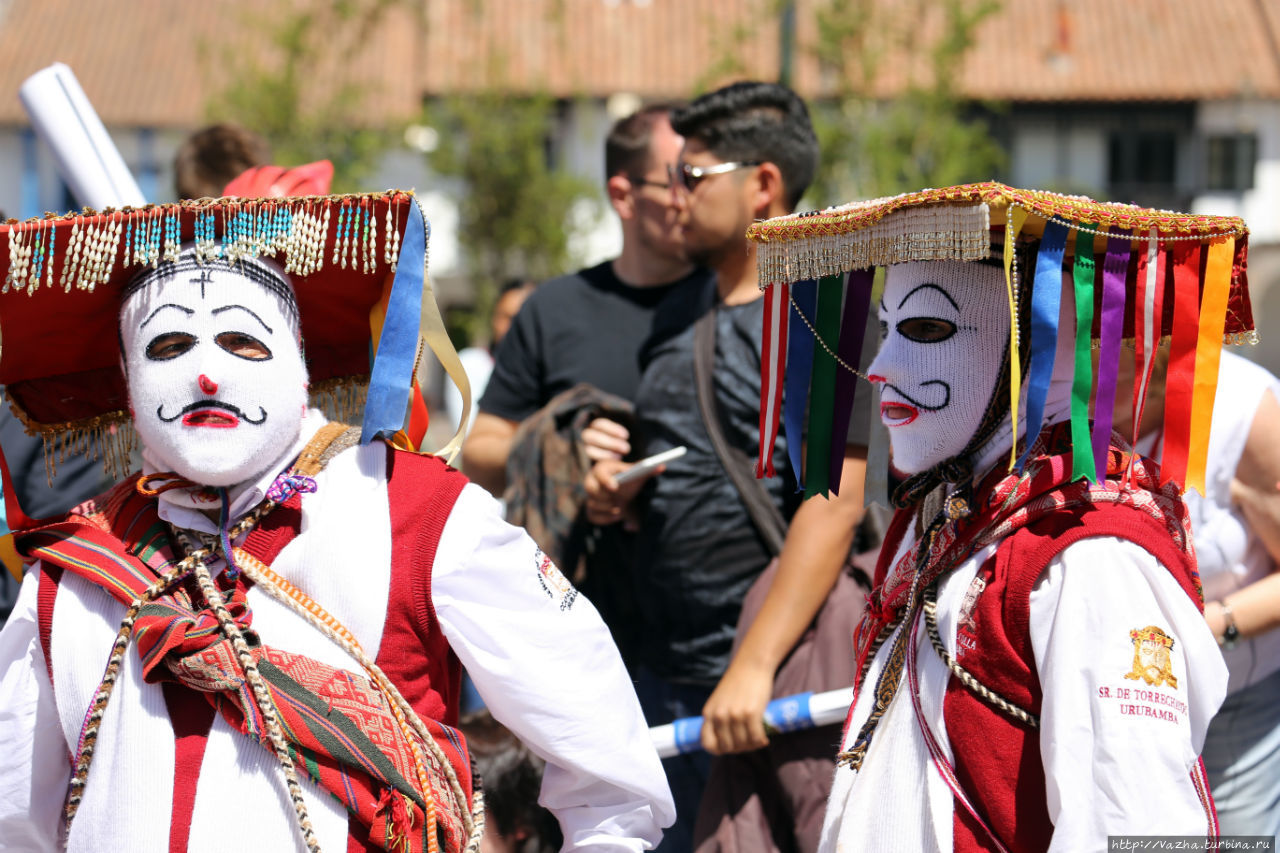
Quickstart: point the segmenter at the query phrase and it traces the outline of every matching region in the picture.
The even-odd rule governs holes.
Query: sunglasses
[[[628,177],[629,182],[636,187],[652,187],[663,190],[669,190],[672,185],[670,182],[662,182],[650,180],[642,177]],[[670,173],[670,166],[668,170]]]
[[[668,167],[669,175],[672,186],[681,186],[691,194],[706,177],[723,174],[742,169],[761,165],[761,161],[733,161],[706,167],[693,166],[687,163],[680,163]]]

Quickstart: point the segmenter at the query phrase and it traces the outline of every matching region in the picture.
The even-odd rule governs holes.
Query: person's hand
[[[606,460],[620,460],[630,452],[629,432],[625,426],[605,418],[595,418],[583,430],[581,436],[587,457],[595,462]]]
[[[765,709],[772,695],[774,673],[734,660],[704,706],[701,738],[704,748],[713,755],[748,751],[765,747],[769,743],[763,720]]]
[[[587,520],[595,525],[608,525],[623,521],[629,529],[634,530],[638,525],[631,503],[647,480],[665,470],[665,466],[660,466],[647,474],[619,486],[614,477],[632,467],[632,463],[614,459],[606,459],[596,463],[588,473],[584,481],[584,487],[587,495],[585,509]]]
[[[1226,624],[1225,613],[1223,605],[1220,601],[1208,601],[1204,607],[1204,617],[1212,634],[1216,640],[1221,640],[1226,628]]]

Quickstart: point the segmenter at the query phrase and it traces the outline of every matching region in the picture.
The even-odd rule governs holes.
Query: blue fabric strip
[[[817,281],[811,279],[793,283],[789,289],[796,308],[789,313],[787,366],[785,375],[783,417],[788,454],[795,475],[798,491],[803,491],[802,450],[815,338],[803,318],[812,323],[816,313]]]
[[[371,374],[362,428],[361,443],[368,443],[379,437],[390,437],[403,428],[409,401],[416,358],[421,317],[428,227],[415,198],[410,205],[394,280]]]
[[[1068,230],[1065,225],[1050,221],[1046,223],[1037,258],[1032,297],[1031,338],[1031,351],[1027,385],[1026,432],[1026,447],[1018,462],[1019,470],[1025,465],[1033,445],[1042,427],[1044,410],[1053,370],[1057,342],[1062,283],[1062,267]]]

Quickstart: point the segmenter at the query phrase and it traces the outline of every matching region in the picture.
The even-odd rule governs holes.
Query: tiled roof
[[[1008,100],[1200,100],[1245,96],[1280,97],[1280,4],[1272,0],[1089,0],[1007,0],[1000,11],[982,24],[978,39],[981,52],[969,56],[963,77],[963,90],[979,96]]]
[[[350,53],[334,43],[334,59],[308,77],[319,91],[332,91],[341,81],[362,86],[361,113],[371,120],[410,118],[424,95],[471,91],[491,85],[571,96],[628,92],[648,97],[684,97],[733,77],[776,78],[780,55],[775,0],[420,0],[400,4],[372,27],[361,51]],[[1241,96],[1280,97],[1280,4],[1272,0],[1008,0],[982,24],[955,85],[965,95],[1006,100],[1199,100]],[[305,0],[0,0],[0,122],[26,122],[15,93],[23,78],[56,60],[71,65],[95,106],[108,124],[188,127],[205,121],[209,99],[227,80],[228,61],[253,62],[260,55],[269,16]],[[813,44],[818,0],[797,0],[795,86],[808,97],[829,90],[806,46]],[[877,93],[889,94],[928,71],[918,54],[913,61],[895,37],[878,64]],[[941,29],[938,3],[879,0],[890,15],[912,15],[903,31],[927,39]]]
[[[105,124],[185,128],[205,123],[211,98],[227,84],[230,63],[260,64],[267,31],[284,5],[301,3],[261,0],[0,0],[0,123],[27,122],[17,91],[26,77],[58,60],[69,65]],[[414,14],[397,8],[381,19],[358,53],[348,54],[341,40],[330,37],[327,45],[337,57],[310,71],[302,80],[323,98],[349,83],[361,85],[360,114],[375,119],[413,116],[422,98],[412,70],[421,62],[421,29]],[[360,25],[348,22],[346,32]]]

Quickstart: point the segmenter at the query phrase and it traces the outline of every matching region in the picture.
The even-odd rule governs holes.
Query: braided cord
[[[469,839],[477,832],[476,821],[462,804],[466,804],[466,796],[453,768],[417,713],[376,663],[365,652],[354,635],[320,605],[265,564],[241,550],[236,551],[236,560],[247,576],[272,597],[306,620],[355,659],[389,700],[389,704],[414,757],[415,767],[425,800],[429,837],[429,849],[434,853],[438,850],[436,832],[436,809],[431,782],[419,746],[411,734],[416,733],[427,746],[446,779],[464,822],[464,829]]]
[[[925,618],[926,630],[933,648],[952,673],[972,692],[989,704],[1034,729],[1038,727],[1038,718],[1020,707],[1002,697],[998,693],[982,684],[978,679],[956,662],[946,649],[941,639],[937,623],[936,582],[924,591],[923,611]]]
[[[119,676],[125,654],[132,639],[138,615],[143,606],[165,592],[176,582],[192,571],[195,565],[212,556],[207,548],[193,553],[151,584],[144,593],[130,604],[115,638],[103,678],[96,689],[84,721],[73,761],[74,771],[69,786],[67,800],[64,810],[64,828],[68,832],[80,805],[94,755],[101,723]]]
[[[206,601],[214,613],[223,632],[230,641],[263,719],[267,734],[285,777],[289,795],[294,808],[298,828],[309,851],[319,853],[320,848],[313,831],[294,762],[291,756],[272,702],[269,691],[259,671],[240,627],[226,608],[222,597],[204,564],[195,567],[194,576]]]
[[[217,558],[217,546],[194,549],[172,569],[160,577],[138,598],[133,601],[127,609],[117,633],[103,678],[96,689],[85,718],[73,762],[74,771],[69,785],[66,805],[64,811],[64,828],[68,833],[82,800],[94,754],[102,720],[116,684],[126,651],[132,639],[138,615],[144,605],[162,595],[177,582],[193,572],[197,566],[204,566]],[[248,514],[233,526],[230,534],[233,539],[253,526],[268,512],[276,506],[273,502],[266,502]]]

